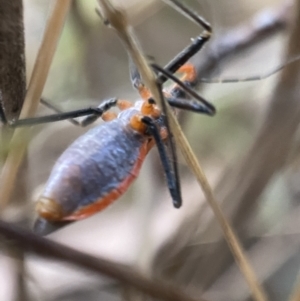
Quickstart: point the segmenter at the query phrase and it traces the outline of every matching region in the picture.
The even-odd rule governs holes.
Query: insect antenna
[[[280,64],[276,67],[270,71],[264,74],[260,75],[256,75],[248,77],[242,78],[211,78],[213,79],[205,78],[201,78],[200,77],[199,82],[208,83],[234,83],[241,82],[256,81],[265,79],[273,75],[282,70],[289,65],[299,60],[300,59],[300,55],[298,55],[288,60],[287,62]]]

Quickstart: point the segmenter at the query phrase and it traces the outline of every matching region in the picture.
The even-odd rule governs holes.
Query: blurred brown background
[[[180,210],[174,210],[166,187],[157,152],[154,148],[144,164],[140,176],[130,189],[121,199],[106,210],[90,218],[67,227],[51,235],[53,239],[91,254],[104,256],[122,263],[138,267],[147,274],[161,277],[176,283],[194,296],[202,295],[209,300],[250,300],[250,292],[226,245],[222,241],[221,231],[205,201],[201,190],[181,158],[180,165],[184,205]],[[236,200],[230,203],[226,198],[234,187],[236,178],[242,178],[246,174],[237,174],[245,156],[251,150],[266,116],[279,74],[262,81],[226,84],[202,84],[200,93],[217,107],[217,115],[213,118],[184,112],[179,117],[183,128],[212,185],[216,190],[216,196],[223,205],[243,243],[260,281],[264,284],[271,300],[286,300],[291,291],[299,269],[300,260],[298,253],[300,247],[299,226],[299,140],[296,133],[284,163],[261,181],[261,187],[247,198],[249,205],[236,189]],[[138,99],[138,95],[130,85],[127,55],[115,32],[102,25],[95,12],[95,1],[76,0],[72,7],[60,41],[43,95],[65,111],[99,104],[101,100],[116,96],[134,101]],[[95,277],[91,274],[63,264],[44,260],[27,255],[25,276],[31,300],[118,300],[123,299],[134,300],[142,297],[111,279]],[[172,9],[157,1],[126,0],[115,2],[126,10],[139,38],[145,53],[153,56],[159,64],[164,65],[200,32],[199,28]],[[13,220],[24,214],[33,221],[33,204],[47,179],[54,163],[63,150],[77,137],[87,130],[72,126],[68,121],[37,127],[28,152],[25,182],[26,198],[22,189],[22,195],[17,196],[25,206],[11,206],[5,212],[7,220]],[[286,29],[257,45],[232,57],[218,66],[210,77],[243,77],[263,74],[279,65],[282,61],[289,31]],[[186,2],[211,22],[214,30],[213,40],[218,40],[230,30],[253,20],[255,14],[267,8],[275,9],[284,4],[282,0],[249,1],[243,0],[200,0]],[[29,79],[43,32],[50,1],[24,0],[27,75]],[[15,280],[15,264],[7,255],[0,255],[0,300],[14,300]],[[209,46],[195,59],[204,61],[217,50]],[[40,106],[39,115],[46,115],[52,112]],[[268,169],[262,160],[261,165],[262,172]]]

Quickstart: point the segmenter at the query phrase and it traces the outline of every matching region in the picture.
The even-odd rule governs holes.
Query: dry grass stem
[[[300,32],[300,0],[298,0],[296,4],[295,5],[295,11],[297,12],[296,19],[293,32],[290,38],[289,50],[290,51],[288,52],[293,54],[298,53],[300,46],[299,40]],[[300,69],[300,64],[298,61],[297,64],[295,64],[289,68],[290,72],[288,73],[285,72],[282,77],[282,82],[287,81],[293,85],[294,89],[291,90],[297,92],[298,92],[298,93],[294,93],[293,95],[299,102],[299,97],[296,97],[299,95],[299,91],[300,90],[296,88],[299,87]],[[299,282],[300,278],[298,272],[298,278],[296,281],[295,287],[291,296],[290,301],[299,301],[300,299],[300,286]]]
[[[43,38],[37,57],[31,78],[29,84],[23,107],[21,113],[20,118],[25,118],[33,116],[37,109],[47,77],[49,70],[66,16],[70,6],[71,0],[56,0],[53,6],[53,10],[48,20]],[[4,165],[0,178],[0,210],[3,210],[9,199],[14,187],[15,180],[17,176],[18,170],[23,158],[29,138],[29,130],[25,128],[21,128],[16,130],[11,141],[10,151]]]
[[[255,299],[258,301],[263,301],[267,300],[266,294],[258,282],[254,272],[244,253],[243,249],[230,225],[226,219],[214,197],[212,190],[204,173],[197,160],[174,115],[168,107],[168,112],[171,128],[176,141],[180,147],[183,154],[188,165],[195,175],[216,217],[222,228],[225,237],[231,249],[236,260],[242,271]],[[139,70],[145,83],[148,87],[156,100],[160,99],[158,95],[157,87],[155,83],[155,79],[153,73],[148,65],[134,36],[132,30],[128,24],[124,15],[120,10],[116,10],[107,0],[99,0],[100,5],[105,16],[109,21],[111,26],[116,29],[120,37],[125,44],[128,50]]]
[[[295,286],[293,291],[289,300],[292,301],[300,301],[300,274],[298,274],[298,277],[297,277]]]

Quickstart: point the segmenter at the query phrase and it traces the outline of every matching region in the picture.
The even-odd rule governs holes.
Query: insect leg
[[[196,101],[188,99],[175,97],[169,97],[165,96],[166,99],[171,106],[179,109],[186,110],[197,113],[209,115],[213,115],[207,109],[207,107],[200,103]]]
[[[118,101],[118,99],[116,98],[112,98],[110,99],[105,101],[100,105],[98,106],[99,112],[93,113],[93,114],[86,117],[81,121],[81,126],[83,126],[83,127],[91,124],[97,120],[100,117],[107,111],[111,108],[117,105]]]
[[[158,71],[168,78],[169,78],[173,81],[188,94],[193,97],[198,101],[202,103],[202,105],[199,110],[204,113],[205,113],[209,115],[214,115],[216,111],[215,107],[210,103],[193,90],[183,82],[175,76],[172,73],[156,64],[151,64],[152,68],[153,68],[157,71]],[[173,102],[173,105],[176,106],[176,103]]]
[[[51,109],[57,113],[64,113],[61,110],[52,104],[44,98],[41,98],[40,102],[46,107]],[[107,121],[109,121],[114,119],[118,116],[113,112],[111,112],[105,111],[101,116],[102,120]],[[124,100],[117,100],[117,105],[120,110],[125,110],[123,109],[130,107],[128,106],[132,106],[132,103],[128,101]],[[86,124],[82,124],[82,121],[80,122],[75,119],[68,119],[69,122],[76,126],[80,126],[82,127],[86,126]]]
[[[166,152],[164,145],[164,143],[161,138],[159,131],[156,126],[154,120],[147,116],[142,117],[142,122],[146,124],[148,128],[149,133],[152,135],[155,140],[166,177],[168,186],[173,202],[175,208],[179,208],[182,203],[180,187],[177,166],[175,162],[175,170],[172,171],[171,164]]]
[[[142,99],[147,100],[150,96],[151,98],[151,94],[150,92],[144,84],[142,80],[141,76],[138,70],[131,57],[129,55],[129,67],[130,79],[133,86],[139,93]],[[146,57],[149,59],[149,63],[154,62],[154,58],[149,56]]]
[[[162,88],[162,86],[160,83],[156,83],[158,88],[160,98],[162,107],[162,111],[165,117],[165,121],[164,121],[168,135],[167,140],[167,147],[169,148],[171,157],[171,165],[173,170],[174,180],[177,198],[176,197],[175,201],[173,197],[173,205],[177,208],[181,207],[182,202],[181,193],[181,189],[179,175],[177,161],[177,157],[176,148],[168,117],[167,111],[167,107],[164,96]]]
[[[125,110],[133,106],[133,103],[129,101],[125,100],[118,100],[117,104],[118,108],[122,111],[123,110]]]
[[[69,112],[53,114],[51,115],[33,118],[23,119],[8,123],[12,127],[29,126],[43,123],[54,122],[84,116],[89,115],[79,124],[82,126],[86,126],[92,123],[104,114],[108,110],[112,107],[116,105],[118,100],[116,98],[112,98],[103,102],[103,103],[96,108],[89,108],[77,110]]]
[[[173,6],[177,10],[199,25],[205,29],[199,36],[194,39],[192,39],[192,43],[185,48],[177,55],[166,65],[164,69],[172,73],[174,73],[182,66],[193,56],[202,49],[204,45],[210,38],[212,33],[212,29],[210,24],[203,18],[182,3],[176,0],[163,0],[167,3]],[[159,82],[164,83],[168,79],[165,75],[161,74],[159,77]]]
[[[138,70],[136,65],[134,63],[130,55],[129,56],[129,69],[130,79],[133,86],[133,87],[139,91],[139,87],[144,86],[141,76]]]
[[[171,97],[166,96],[166,100],[168,101],[170,105],[174,107],[191,111],[198,113],[213,115],[216,109],[210,107],[208,110],[207,106],[200,103],[203,99],[205,101],[203,98],[193,91],[193,96],[194,94],[199,101],[200,102],[182,98],[186,95],[183,93],[184,89],[189,89],[191,92],[192,90],[187,86],[195,80],[196,76],[195,70],[192,64],[184,64],[178,71],[184,73],[183,80],[185,84],[184,88],[179,88],[179,85],[176,85],[171,91]],[[143,83],[140,75],[135,65],[133,64],[130,58],[130,73],[131,81],[133,85],[139,92],[139,93],[143,99],[148,100],[151,96],[149,90],[145,87]],[[155,69],[156,64],[151,64],[155,66],[153,68],[156,73],[159,70]],[[169,72],[165,75],[168,77]]]
[[[204,30],[199,36],[194,39],[192,39],[192,43],[186,47],[167,64],[164,69],[170,72],[170,73],[174,73],[188,61],[192,57],[201,50],[205,43],[209,40],[212,33],[212,29],[210,24],[206,20],[190,9],[182,3],[176,0],[163,0],[172,6],[181,13],[186,16],[204,29]],[[141,77],[136,67],[132,62],[130,57],[130,75],[133,86],[138,90],[143,99],[147,99],[150,93],[144,85],[142,81]],[[158,81],[162,84],[167,81],[168,77],[163,74],[159,74]],[[197,79],[195,76],[195,80]]]
[[[59,114],[64,113],[63,111],[58,108],[49,101],[46,99],[42,97],[40,100],[40,103],[49,109],[50,109],[55,112]],[[72,123],[72,124],[76,126],[80,126],[80,122],[79,122],[76,120],[72,118],[68,119],[68,121]]]

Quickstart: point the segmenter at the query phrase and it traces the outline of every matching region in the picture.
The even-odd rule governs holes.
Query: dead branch
[[[6,118],[10,120],[18,118],[22,107],[25,96],[26,83],[25,74],[25,55],[23,16],[23,6],[21,0],[13,1],[5,0],[0,2],[0,43],[1,47],[0,56],[0,103],[3,107]]]
[[[191,301],[196,300],[189,297],[171,285],[165,283],[160,280],[151,280],[139,273],[123,265],[102,258],[89,255],[55,242],[28,232],[0,220],[0,233],[9,240],[13,240],[18,246],[27,252],[35,253],[40,256],[64,261],[89,270],[99,274],[114,278],[124,283],[134,287],[147,294],[153,297],[171,301]],[[200,301],[204,299],[197,299]]]

